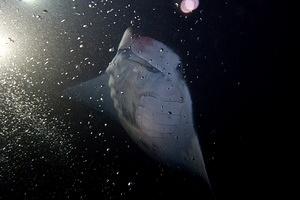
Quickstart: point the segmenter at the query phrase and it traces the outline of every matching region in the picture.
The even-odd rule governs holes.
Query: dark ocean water
[[[147,0],[77,1],[0,1],[0,45],[7,45],[10,52],[0,56],[0,199],[214,199],[244,199],[255,197],[262,190],[265,180],[263,162],[267,159],[261,149],[261,140],[268,134],[273,103],[273,82],[272,77],[276,59],[279,55],[280,40],[285,26],[282,18],[276,17],[278,5],[274,2],[250,0],[240,1],[224,1],[202,0],[198,9],[189,15],[183,15],[175,5],[176,1]],[[132,27],[144,35],[152,37],[163,42],[172,48],[182,58],[184,75],[192,96],[195,126],[198,134],[214,196],[202,180],[187,173],[170,169],[150,158],[134,144],[116,120],[109,117],[105,111],[98,112],[73,101],[61,97],[63,90],[96,76],[107,67],[114,55],[123,33],[127,27]]]

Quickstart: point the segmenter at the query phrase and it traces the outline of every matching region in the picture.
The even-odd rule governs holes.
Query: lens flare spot
[[[189,13],[193,11],[198,8],[199,4],[199,0],[183,0],[180,5],[180,8],[183,13]]]

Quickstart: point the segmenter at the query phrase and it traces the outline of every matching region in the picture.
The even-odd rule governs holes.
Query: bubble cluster
[[[68,139],[63,133],[67,127],[64,121],[53,113],[53,108],[50,107],[45,98],[40,97],[32,91],[28,91],[28,83],[23,81],[17,74],[12,74],[8,72],[2,72],[0,77],[0,162],[0,178],[9,178],[14,177],[14,174],[25,166],[29,166],[38,160],[42,162],[60,161],[64,162],[67,160],[72,148],[71,144]]]

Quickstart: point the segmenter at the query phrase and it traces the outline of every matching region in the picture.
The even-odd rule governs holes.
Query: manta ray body
[[[128,134],[137,145],[152,157],[171,166],[179,167],[187,170],[200,176],[209,183],[208,177],[206,171],[203,157],[198,139],[197,134],[194,128],[193,117],[192,102],[189,90],[178,68],[181,63],[180,57],[164,44],[154,39],[133,34],[132,29],[126,29],[115,56],[107,68],[105,73],[95,78],[68,89],[65,92],[67,96],[71,96],[77,100],[95,109],[99,109],[99,102],[89,100],[94,99],[105,98],[101,104],[101,108],[107,109],[114,118],[119,121]]]

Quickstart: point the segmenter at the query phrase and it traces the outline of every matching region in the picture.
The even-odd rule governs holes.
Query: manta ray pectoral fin
[[[99,112],[103,112],[108,114],[111,118],[116,120],[117,119],[117,115],[113,105],[113,102],[110,96],[110,90],[108,86],[108,75],[105,73],[100,75],[95,78],[66,89],[63,92],[63,96],[68,99],[70,99],[77,102],[87,106]]]

